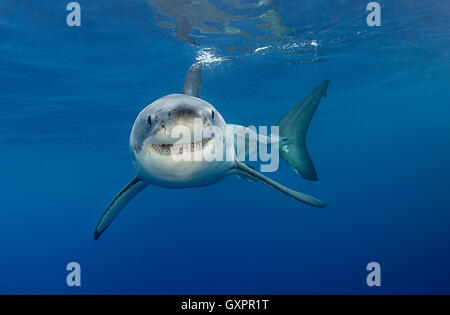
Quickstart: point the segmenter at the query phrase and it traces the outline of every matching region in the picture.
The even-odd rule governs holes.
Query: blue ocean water
[[[255,7],[256,1],[196,1],[204,5],[196,8],[191,1],[177,1],[193,24],[188,39],[176,34],[177,8],[167,9],[160,1],[81,0],[81,27],[69,27],[66,23],[68,1],[48,1],[2,0],[0,4],[0,174],[1,178],[0,259],[0,293],[152,293],[173,294],[432,293],[450,293],[450,61],[450,3],[443,1],[381,1],[381,27],[369,27],[366,23],[368,1],[352,0],[325,1],[321,0],[283,1]],[[134,199],[98,241],[93,241],[93,232],[100,216],[119,190],[135,175],[127,143],[134,119],[145,106],[163,95],[180,92],[188,67],[197,60],[204,61],[202,97],[216,107],[228,122],[246,125],[272,125],[322,81],[330,79],[328,95],[319,106],[308,133],[308,146],[321,181],[309,182],[296,175],[284,162],[271,177],[284,184],[328,201],[329,207],[322,210],[305,206],[265,186],[231,177],[211,187],[179,190],[149,187]],[[366,286],[366,265],[373,260],[381,264],[382,287],[373,288]],[[74,260],[82,266],[82,287],[66,286],[66,265]],[[208,26],[222,31],[209,31]]]

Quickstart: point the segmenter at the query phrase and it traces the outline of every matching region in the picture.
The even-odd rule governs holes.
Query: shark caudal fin
[[[278,123],[281,142],[280,143],[280,155],[289,165],[292,168],[304,178],[310,180],[318,180],[316,171],[306,145],[306,135],[313,116],[322,98],[327,95],[327,89],[330,82],[327,80],[321,84],[299,103],[288,112]]]

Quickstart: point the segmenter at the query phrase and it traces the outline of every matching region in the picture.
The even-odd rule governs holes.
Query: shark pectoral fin
[[[324,208],[328,206],[326,203],[318,199],[300,192],[290,189],[267,177],[249,167],[240,161],[236,160],[235,169],[240,172],[247,176],[251,177],[271,187],[292,198],[303,203],[316,207]]]
[[[136,176],[128,185],[123,188],[120,192],[114,199],[106,210],[98,223],[94,233],[94,239],[97,240],[100,236],[112,222],[117,216],[124,207],[140,192],[147,186],[140,178]]]
[[[201,84],[202,72],[202,64],[200,63],[194,63],[190,68],[186,77],[183,88],[182,92],[183,94],[192,96],[196,97],[200,97]]]
[[[318,180],[317,174],[314,165],[307,148],[306,143],[306,135],[313,116],[322,98],[327,96],[327,89],[330,81],[325,81],[294,107],[279,121],[279,134],[285,140],[280,142],[280,156],[298,173],[304,178],[310,180]]]

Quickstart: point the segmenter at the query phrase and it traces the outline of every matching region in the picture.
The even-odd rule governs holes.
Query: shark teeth
[[[184,153],[185,152],[194,152],[202,150],[204,146],[205,146],[213,139],[204,139],[188,144],[153,144],[151,145],[151,149],[163,155],[180,155]]]

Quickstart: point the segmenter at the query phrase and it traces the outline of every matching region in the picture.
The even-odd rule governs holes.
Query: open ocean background
[[[367,0],[315,0],[281,1],[261,7],[240,7],[231,1],[209,0],[210,4],[231,16],[247,16],[244,20],[228,22],[247,33],[235,34],[193,32],[197,47],[175,37],[173,28],[159,22],[173,22],[173,17],[157,10],[156,1],[81,0],[81,27],[67,27],[67,1],[0,0],[0,293],[146,293],[175,294],[430,293],[450,293],[450,3],[446,1],[380,1],[382,27],[367,27]],[[331,80],[328,95],[320,104],[308,133],[308,146],[321,181],[309,182],[296,175],[283,161],[277,173],[268,175],[284,184],[329,202],[328,209],[307,207],[263,185],[230,177],[218,184],[204,188],[177,190],[149,187],[134,199],[98,241],[93,240],[93,230],[109,202],[134,175],[127,142],[134,120],[141,109],[163,95],[180,92],[188,68],[196,59],[204,61],[202,97],[216,107],[228,122],[246,125],[272,125],[323,80]],[[382,287],[370,289],[366,284],[366,264],[373,261],[382,264]],[[74,260],[82,264],[82,287],[66,287],[66,264]],[[284,19],[266,19],[272,30],[253,27],[255,19],[271,9]],[[257,1],[235,1],[251,5]]]

